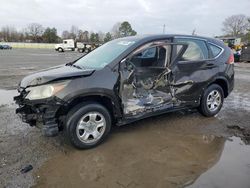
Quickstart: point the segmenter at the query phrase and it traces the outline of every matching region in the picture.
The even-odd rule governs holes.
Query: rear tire
[[[87,102],[89,103],[84,103],[80,104],[75,107],[68,113],[66,121],[66,135],[71,144],[80,149],[87,149],[92,148],[98,145],[103,142],[109,133],[111,128],[111,117],[109,111],[103,106],[97,103],[91,102]]]
[[[224,100],[224,94],[223,90],[220,86],[216,84],[212,84],[206,89],[201,99],[201,101],[200,105],[198,109],[201,114],[207,117],[210,117],[215,115],[219,112],[222,107]]]

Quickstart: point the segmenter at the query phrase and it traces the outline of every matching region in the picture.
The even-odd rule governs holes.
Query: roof
[[[238,39],[240,37],[217,37],[217,38],[222,40],[225,39]]]
[[[131,38],[138,39],[147,39],[145,38],[150,39],[165,38],[183,37],[193,38],[197,38],[206,39],[204,40],[210,39],[210,38],[202,36],[190,35],[173,34],[172,34],[147,34],[143,35],[139,35],[126,37],[123,38],[129,38],[133,39]]]
[[[119,39],[122,40],[126,39],[129,40],[135,40],[137,42],[148,42],[154,40],[159,40],[169,38],[176,38],[181,37],[186,38],[190,38],[204,40],[220,45],[221,45],[224,43],[218,39],[214,38],[206,37],[202,36],[190,35],[172,34],[152,34],[150,35],[140,35],[132,36],[121,38]]]

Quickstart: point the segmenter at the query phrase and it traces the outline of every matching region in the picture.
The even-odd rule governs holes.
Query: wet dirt
[[[0,187],[131,187],[246,187],[250,187],[250,150],[249,146],[250,136],[250,91],[249,87],[250,73],[250,64],[236,64],[236,69],[235,89],[225,101],[222,110],[216,117],[208,118],[203,117],[195,110],[181,111],[143,120],[126,126],[113,128],[107,141],[94,149],[81,151],[74,148],[65,141],[63,135],[51,138],[43,137],[39,129],[24,124],[15,113],[16,105],[11,101],[17,91],[11,90],[0,90]],[[14,55],[0,56],[0,88],[13,88],[21,77],[14,74],[25,75],[38,69],[61,64],[61,60],[73,59],[75,53],[60,55],[45,50],[40,52],[34,50],[30,51],[13,51]],[[33,170],[23,174],[19,171],[27,165],[33,165]],[[7,79],[2,79],[2,75],[7,74],[6,69],[12,72]],[[23,72],[19,67],[31,67]],[[34,63],[30,63],[33,58],[40,60]]]

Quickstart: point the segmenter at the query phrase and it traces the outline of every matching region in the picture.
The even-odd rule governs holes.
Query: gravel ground
[[[62,134],[52,138],[43,137],[39,129],[31,127],[23,123],[15,113],[16,107],[11,98],[16,94],[16,90],[5,90],[15,88],[20,79],[24,76],[40,69],[72,61],[83,55],[76,52],[60,53],[49,50],[25,50],[19,49],[8,51],[0,51],[0,103],[0,187],[29,187],[34,185],[38,187],[83,187],[186,187],[250,187],[249,177],[250,173],[250,150],[249,146],[250,136],[250,91],[249,87],[250,73],[250,64],[235,64],[236,75],[235,84],[235,89],[225,101],[223,109],[216,117],[206,118],[202,116],[194,110],[186,111],[181,111],[143,120],[123,127],[114,128],[108,140],[103,144],[94,149],[82,151],[76,150],[66,143]],[[24,174],[19,171],[28,164],[33,165],[33,170]]]

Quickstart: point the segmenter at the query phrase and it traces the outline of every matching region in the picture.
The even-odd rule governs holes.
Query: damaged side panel
[[[148,73],[142,69],[138,71],[132,70],[123,72],[121,79],[122,91],[121,89],[120,95],[122,99],[123,107],[123,111],[125,115],[136,115],[145,113],[155,111],[159,109],[172,107],[173,103],[172,101],[173,97],[170,89],[169,84],[167,77],[170,71],[166,73],[166,75],[155,82],[157,78],[158,70]],[[155,75],[151,73],[156,73]]]
[[[163,44],[159,43],[153,47],[158,48],[155,58],[150,60],[157,63],[155,64],[151,64],[143,58],[142,63],[147,63],[147,66],[138,65],[138,59],[133,60],[134,55],[121,62],[120,71],[120,94],[119,92],[123,107],[123,112],[127,117],[138,116],[142,116],[149,113],[172,108],[185,106],[189,103],[195,104],[200,93],[199,84],[204,85],[204,83],[198,83],[194,81],[196,77],[200,77],[202,75],[196,75],[204,72],[202,71],[186,71],[183,69],[194,70],[192,66],[185,64],[183,67],[174,63],[178,61],[178,57],[182,55],[187,48],[187,44],[182,44],[182,47],[175,59],[170,59],[170,53],[176,44],[172,43],[165,43]],[[162,47],[165,49],[164,66],[160,63],[159,59],[161,59],[160,51]],[[204,64],[201,62],[193,66],[197,66],[197,70]],[[199,94],[191,96],[190,93],[199,93]],[[146,49],[141,50],[136,52],[137,54]],[[208,79],[206,75],[204,75],[204,80]],[[147,49],[151,46],[147,44]]]
[[[152,47],[157,47],[155,58],[151,58],[152,64],[149,63],[147,59],[141,59],[142,63],[147,63],[147,66],[144,66],[140,63],[138,67],[138,60],[134,61],[132,56],[128,59],[121,63],[120,72],[120,92],[119,94],[121,98],[123,106],[123,113],[127,116],[140,116],[148,113],[171,108],[175,106],[179,106],[182,102],[176,98],[176,91],[180,88],[190,87],[188,86],[194,82],[188,80],[178,83],[174,83],[172,77],[172,71],[169,69],[170,65],[170,57],[172,45],[162,44],[158,44]],[[161,51],[164,47],[165,51],[165,55],[161,56]],[[161,63],[162,56],[164,60],[164,64]],[[136,53],[142,53],[140,52],[146,49],[143,49]],[[151,45],[147,45],[148,48]]]

